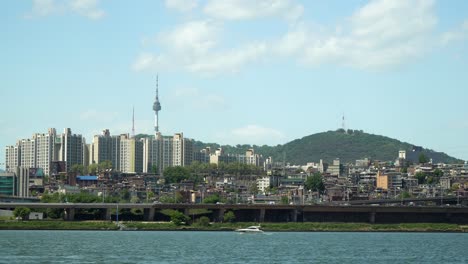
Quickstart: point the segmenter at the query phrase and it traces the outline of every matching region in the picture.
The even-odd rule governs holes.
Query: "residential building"
[[[84,164],[85,155],[84,150],[85,139],[80,135],[71,134],[71,129],[67,128],[62,135],[57,135],[55,128],[50,128],[47,133],[34,133],[30,139],[22,139],[17,142],[15,146],[6,146],[6,169],[11,172],[15,172],[17,167],[32,168],[39,168],[43,169],[45,174],[49,175],[51,171],[51,163],[57,161],[62,161],[66,162],[67,168],[69,170],[73,164]]]
[[[120,146],[120,167],[121,165],[120,171],[126,173],[139,173],[143,172],[143,141],[136,140],[135,138],[129,138],[127,134],[126,136],[121,137]]]
[[[56,136],[56,129],[52,128],[49,128],[48,133],[40,134],[38,133],[33,135],[33,139],[35,140],[36,144],[36,148],[35,167],[43,169],[45,174],[49,174],[51,166],[51,162],[57,159],[56,153],[56,149],[57,145],[55,144]]]
[[[378,171],[376,179],[377,188],[384,190],[386,190],[400,188],[403,186],[403,180],[401,174],[397,172],[385,172]]]
[[[7,146],[5,150],[6,155],[5,160],[5,168],[7,172],[14,172],[15,168],[19,166],[20,164],[20,148],[18,143],[17,145],[13,146]]]
[[[157,167],[159,172],[163,172],[165,168],[173,166],[186,166],[191,164],[194,159],[193,139],[184,138],[183,133],[177,133],[172,136],[162,136],[161,133],[157,132],[154,139],[150,138],[144,139],[144,155],[143,153],[144,167],[143,172],[150,172],[153,167]]]
[[[339,176],[341,175],[341,171],[342,167],[340,161],[340,159],[336,158],[338,159],[334,159],[332,165],[329,165],[326,171],[326,172],[330,174],[330,175]]]
[[[32,139],[22,139],[19,143],[19,147],[21,148],[20,155],[20,159],[19,166],[28,168],[31,167],[36,167],[36,142],[34,138]]]
[[[69,171],[73,165],[77,164],[84,165],[84,150],[85,140],[82,135],[72,134],[71,128],[64,129],[64,133],[60,135],[57,139],[58,139],[57,143],[58,147],[58,161],[65,161],[67,166],[67,171]]]
[[[90,146],[90,155],[89,164],[98,164],[104,161],[109,161],[112,163],[112,167],[116,170],[120,170],[120,145],[121,139],[126,137],[128,135],[121,135],[111,136],[109,129],[103,130],[101,135],[95,135],[93,138],[93,142]]]

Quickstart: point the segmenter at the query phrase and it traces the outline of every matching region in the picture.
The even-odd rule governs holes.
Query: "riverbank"
[[[468,233],[468,226],[464,225],[437,223],[415,223],[393,224],[344,223],[262,223],[261,226],[264,231],[271,232],[463,232]],[[46,220],[42,221],[0,221],[0,230],[118,230],[119,228],[115,222],[103,221],[53,221]],[[230,231],[252,225],[258,225],[258,223],[215,223],[205,226],[195,224],[188,226],[177,226],[169,222],[123,222],[124,226],[129,230],[152,231]]]

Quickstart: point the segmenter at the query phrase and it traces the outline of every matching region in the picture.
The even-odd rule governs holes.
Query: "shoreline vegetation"
[[[0,221],[0,230],[102,230],[107,230],[111,231],[116,230],[155,231],[233,231],[238,228],[242,228],[252,225],[258,225],[258,223],[239,222],[235,223],[213,223],[206,225],[200,225],[196,224],[190,225],[176,225],[170,222],[134,222],[130,221],[120,222],[118,226],[116,222],[104,221],[67,221],[53,220],[31,221],[13,221]],[[348,223],[261,223],[262,230],[269,232],[451,232],[468,233],[468,225],[464,225],[441,223],[412,223],[390,224],[349,223]]]

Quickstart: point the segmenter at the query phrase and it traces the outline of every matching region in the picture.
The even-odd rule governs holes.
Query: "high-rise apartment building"
[[[121,138],[120,145],[120,167],[121,165],[120,171],[128,173],[139,173],[143,172],[143,141],[137,140],[134,138],[130,138],[128,136]]]
[[[57,145],[55,144],[56,136],[56,130],[53,128],[49,128],[48,133],[40,134],[34,134],[33,137],[36,143],[36,158],[35,156],[36,163],[34,167],[42,168],[46,174],[49,174],[51,163],[52,161],[57,160],[56,149]]]
[[[34,138],[32,139],[22,139],[19,143],[19,147],[21,148],[20,155],[20,159],[19,166],[28,168],[32,167],[36,167],[36,142]]]
[[[109,129],[104,129],[101,135],[97,135],[93,137],[93,142],[90,146],[90,161],[89,159],[90,164],[98,164],[104,161],[111,161],[112,165],[115,170],[120,170],[120,143],[122,138],[128,138],[128,135],[121,135],[111,136]]]
[[[7,146],[5,149],[6,156],[5,159],[5,168],[7,172],[14,172],[15,168],[19,166],[21,158],[20,157],[20,148],[18,143],[17,145],[13,146]]]
[[[191,164],[194,158],[193,147],[193,139],[188,139],[183,137],[183,133],[177,133],[172,136],[162,136],[161,133],[157,132],[154,139],[150,138],[144,139],[144,168],[143,172],[152,172],[152,168],[157,167],[159,173],[163,172],[165,168],[173,166],[186,166]]]
[[[161,145],[161,141],[156,139],[150,138],[147,138],[143,139],[143,172],[149,173],[149,172],[153,173],[158,172],[160,172],[161,166],[160,168],[161,152],[162,148]]]
[[[85,154],[84,151],[85,139],[80,135],[72,134],[69,128],[65,129],[64,133],[58,136],[54,128],[50,128],[47,133],[42,134],[38,133],[33,134],[30,139],[22,139],[17,142],[15,146],[6,146],[6,170],[12,172],[16,172],[16,167],[31,168],[41,168],[46,175],[50,175],[51,165],[52,161],[65,161],[67,165],[67,170],[69,170],[73,164],[80,164],[84,165]]]
[[[73,165],[77,164],[82,165],[84,164],[84,150],[85,140],[82,135],[72,134],[71,129],[66,127],[63,134],[59,136],[60,142],[56,142],[59,147],[58,150],[58,155],[59,161],[65,161],[67,166],[67,171],[69,171]]]

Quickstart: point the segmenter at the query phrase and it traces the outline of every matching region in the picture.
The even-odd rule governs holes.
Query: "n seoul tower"
[[[155,122],[154,126],[156,134],[157,133],[159,133],[158,115],[158,114],[161,109],[161,105],[159,101],[158,94],[158,76],[156,76],[156,93],[155,100],[153,105],[153,109],[155,112]]]

